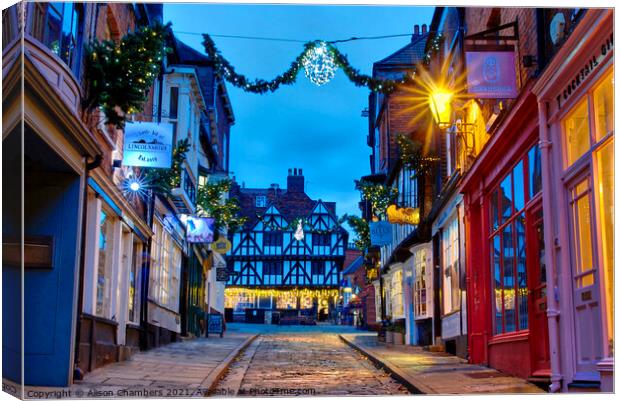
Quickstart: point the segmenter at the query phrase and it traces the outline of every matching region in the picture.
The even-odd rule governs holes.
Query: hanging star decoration
[[[214,66],[219,75],[234,86],[247,92],[262,94],[275,91],[282,85],[291,85],[296,82],[299,71],[303,67],[308,78],[317,85],[323,85],[333,78],[337,69],[341,68],[346,77],[357,86],[366,86],[370,91],[388,94],[394,92],[399,85],[408,85],[415,81],[417,66],[412,66],[412,72],[405,74],[399,79],[382,79],[363,74],[357,69],[351,66],[346,55],[342,54],[332,42],[317,40],[306,43],[303,50],[291,64],[288,70],[269,81],[262,79],[252,80],[242,74],[237,73],[234,67],[221,53],[217,48],[212,38],[207,34],[203,34],[203,46],[208,57],[213,60]],[[439,51],[443,36],[439,32],[429,42],[421,64],[426,65],[430,64],[433,55]]]

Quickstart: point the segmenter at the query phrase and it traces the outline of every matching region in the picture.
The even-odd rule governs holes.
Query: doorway
[[[527,222],[528,226],[527,233],[528,237],[527,241],[528,247],[527,253],[528,261],[528,286],[530,290],[529,304],[530,336],[530,343],[532,367],[532,377],[550,377],[551,373],[550,366],[549,343],[547,311],[547,271],[545,261],[544,229],[542,204],[540,201],[528,211]]]

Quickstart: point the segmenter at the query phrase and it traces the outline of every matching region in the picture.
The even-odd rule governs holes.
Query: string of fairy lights
[[[412,71],[403,75],[400,79],[386,79],[376,78],[362,73],[350,64],[347,57],[334,44],[352,40],[361,40],[362,38],[353,38],[328,42],[321,40],[316,40],[305,43],[303,51],[294,59],[288,69],[271,80],[257,79],[251,79],[244,75],[237,72],[235,68],[222,54],[209,34],[203,34],[203,44],[206,54],[213,60],[216,71],[229,83],[247,92],[262,94],[275,91],[283,85],[291,85],[296,82],[298,74],[303,67],[306,77],[318,87],[329,82],[335,75],[336,70],[340,68],[351,82],[358,86],[365,86],[372,91],[387,94],[391,93],[400,85],[406,85],[412,83],[416,76],[417,65],[412,66]],[[431,37],[421,64],[427,65],[431,62],[433,55],[439,51],[443,37],[440,32]],[[266,40],[278,40],[274,38],[255,38]],[[392,35],[384,35],[388,37]]]

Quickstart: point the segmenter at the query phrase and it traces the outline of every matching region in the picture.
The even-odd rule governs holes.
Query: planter
[[[386,343],[389,344],[394,344],[394,335],[395,333],[390,331],[386,331]]]
[[[404,343],[404,335],[405,334],[396,332],[397,333],[393,333],[393,338],[395,346],[396,345],[403,345]]]

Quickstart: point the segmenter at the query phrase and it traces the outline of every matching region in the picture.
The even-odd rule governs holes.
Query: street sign
[[[216,268],[216,281],[221,282],[227,282],[229,279],[230,274],[229,273],[228,268],[224,267],[220,267]]]
[[[223,337],[224,328],[223,315],[219,314],[209,313],[207,315],[207,322],[208,322],[207,326],[206,337],[208,337],[209,333],[218,334]]]

